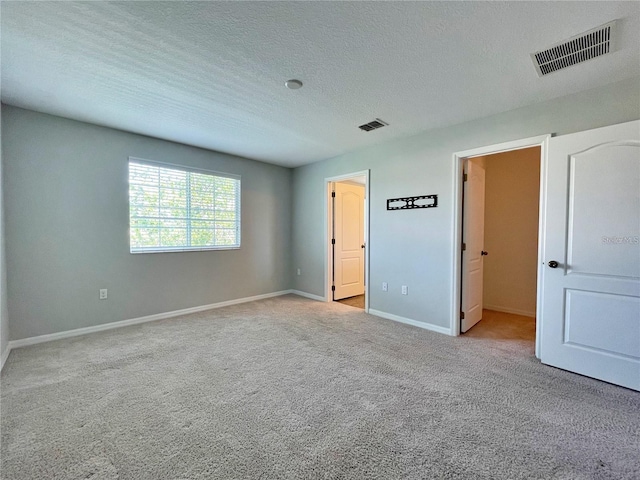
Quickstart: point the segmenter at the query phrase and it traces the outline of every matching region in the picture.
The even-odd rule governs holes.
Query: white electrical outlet
[[[383,282],[382,285],[382,291],[388,291],[388,284],[387,282]]]
[[[400,288],[402,288],[402,295],[408,295],[408,287],[405,285],[404,285]]]
[[[106,289],[100,289],[99,292],[99,297],[102,301],[103,300],[108,298],[108,290]]]
[[[297,275],[300,276],[301,274],[301,270],[299,267],[297,270]]]

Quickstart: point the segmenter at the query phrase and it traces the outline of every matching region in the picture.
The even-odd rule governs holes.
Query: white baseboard
[[[3,368],[11,350],[11,346],[12,345],[8,344],[5,350],[2,354],[0,358],[0,371],[2,371],[2,367]]]
[[[421,328],[450,336],[451,334],[450,328],[446,327],[439,326],[403,317],[388,313],[373,309],[369,309],[369,314],[377,316],[383,318],[407,324]]]
[[[535,318],[536,316],[535,312],[528,311],[510,308],[501,306],[489,305],[483,305],[483,309],[495,311],[500,312],[513,314]]]
[[[297,290],[291,290],[290,293],[307,298],[318,301],[325,302],[325,298],[316,295],[301,291]]]
[[[325,298],[309,293],[296,290],[286,290],[226,301],[146,316],[99,325],[32,337],[10,341],[0,360],[0,371],[4,365],[12,349],[73,337],[155,321],[223,307],[289,294],[293,294],[318,301],[324,302]],[[443,334],[450,335],[451,331],[447,328],[399,316],[376,310],[370,309],[369,314]]]
[[[144,323],[160,320],[203,311],[270,298],[291,293],[293,292],[290,290],[276,292],[226,301],[157,314],[88,327],[32,337],[11,341],[7,350],[57,340],[108,330]]]

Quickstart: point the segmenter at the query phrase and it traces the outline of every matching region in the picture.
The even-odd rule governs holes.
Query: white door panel
[[[339,268],[341,275],[339,275],[341,287],[344,287],[359,283],[361,277],[360,273],[362,266],[359,258],[356,257],[352,258],[346,258],[341,259],[341,264]]]
[[[550,139],[546,182],[547,196],[545,216],[546,224],[544,239],[545,265],[543,269],[543,282],[540,354],[543,363],[631,388],[640,390],[640,121],[627,123]],[[552,260],[559,262],[557,268],[550,268],[547,263]]]
[[[334,300],[337,300],[363,294],[365,290],[364,279],[364,264],[365,252],[363,247],[364,243],[364,204],[365,190],[364,186],[341,183],[335,183],[334,214],[334,236],[335,240],[334,251]]]
[[[638,252],[637,238],[640,233],[640,197],[637,192],[640,171],[639,150],[637,146],[621,144],[606,144],[571,156],[569,160],[569,183],[567,272],[571,274],[605,275],[619,277],[640,278],[640,261],[630,261]]]
[[[466,247],[462,255],[462,296],[461,309],[465,316],[461,320],[461,333],[465,332],[482,319],[483,299],[483,275],[484,223],[485,201],[485,169],[477,160],[469,159],[465,169],[467,176],[467,180],[464,184],[463,231],[463,241]]]
[[[638,339],[640,339],[640,323],[637,318],[640,311],[640,297],[569,289],[564,292],[566,309],[564,331],[564,340],[565,344],[608,353],[615,356],[637,357]],[[611,310],[618,312],[616,316],[609,316]],[[617,332],[627,332],[624,336],[620,337]]]

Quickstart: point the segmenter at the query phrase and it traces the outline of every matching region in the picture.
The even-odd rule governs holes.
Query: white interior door
[[[343,183],[335,183],[334,214],[334,283],[335,287],[334,294],[334,300],[365,294],[364,274],[365,253],[364,246],[364,226],[365,186]]]
[[[546,220],[543,249],[544,255],[540,355],[543,363],[640,391],[640,120],[550,139],[546,179],[547,197],[544,215]]]
[[[485,181],[485,169],[478,159],[469,159],[465,165],[466,180],[464,184],[463,229],[463,241],[465,248],[462,254],[462,271],[461,332],[464,333],[482,319],[483,299],[483,272],[484,244]]]

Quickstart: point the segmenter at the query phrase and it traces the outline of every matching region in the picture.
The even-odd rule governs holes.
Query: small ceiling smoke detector
[[[585,61],[610,53],[614,50],[614,45],[616,21],[613,21],[556,44],[544,50],[530,54],[537,72],[540,77]]]
[[[375,120],[365,124],[359,126],[360,129],[367,132],[370,131],[387,126],[388,126],[388,123],[387,123],[382,120],[378,118],[375,119]]]
[[[285,82],[285,86],[289,89],[294,90],[300,89],[303,85],[303,84],[300,80],[294,79],[292,79]]]

